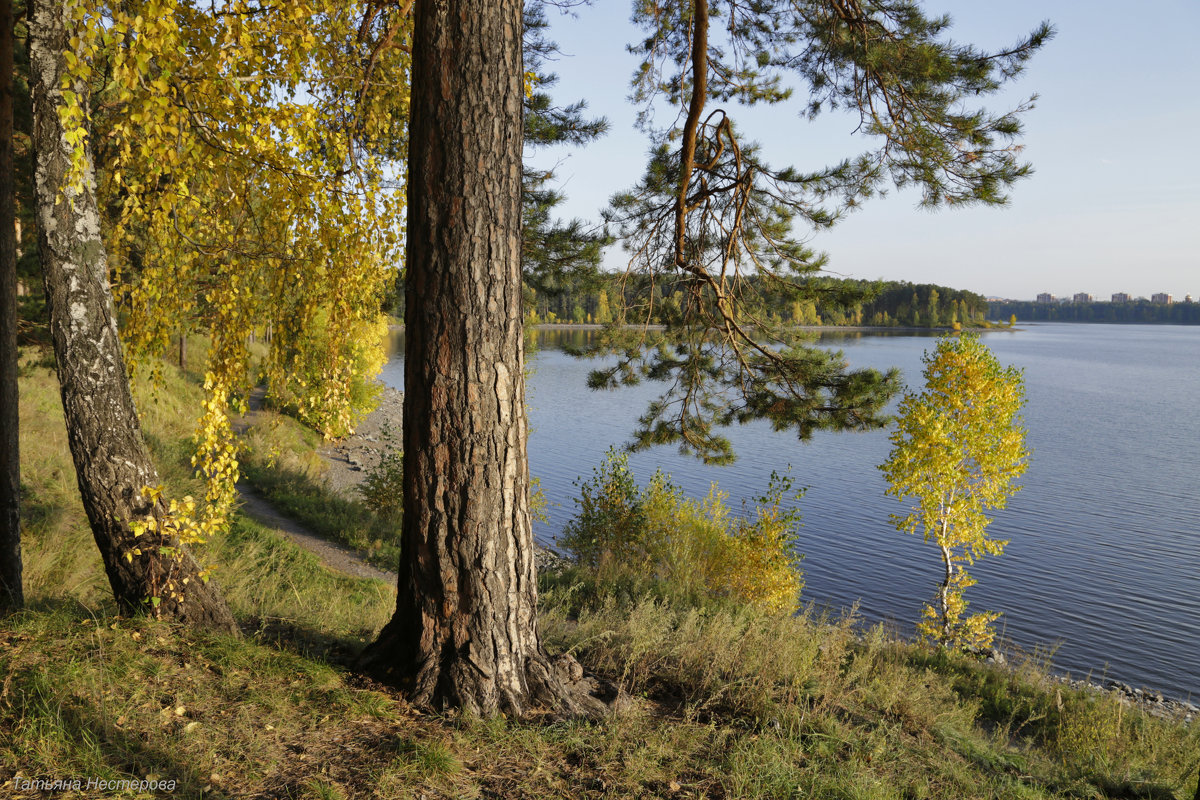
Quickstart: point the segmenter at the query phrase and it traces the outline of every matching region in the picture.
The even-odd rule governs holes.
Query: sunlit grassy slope
[[[392,587],[333,574],[309,554],[244,518],[204,552],[246,633],[241,639],[209,636],[149,620],[116,617],[76,493],[54,378],[31,352],[21,377],[27,611],[0,622],[0,797],[44,796],[20,790],[25,781],[81,778],[172,780],[174,798],[698,798],[1192,798],[1200,759],[1200,730],[1151,718],[1112,699],[1062,688],[1033,663],[1007,671],[900,643],[846,621],[772,615],[730,605],[703,605],[614,591],[579,570],[543,576],[542,621],[546,641],[556,650],[571,648],[588,667],[619,681],[636,697],[631,709],[603,722],[463,718],[417,712],[391,691],[354,677],[346,665],[389,616],[395,601]],[[198,491],[187,467],[188,441],[198,397],[194,384],[170,369],[156,392],[139,383],[139,405],[164,478],[175,493]],[[281,469],[310,459],[312,439],[289,434],[272,443]],[[138,791],[85,791],[72,797],[138,797]]]

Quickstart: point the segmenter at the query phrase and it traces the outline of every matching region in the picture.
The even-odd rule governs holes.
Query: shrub
[[[390,425],[385,425],[381,433],[382,445],[379,462],[366,470],[363,482],[357,488],[367,506],[378,516],[389,521],[399,521],[403,505],[403,453],[396,441],[396,434]]]
[[[696,599],[729,599],[779,613],[796,610],[803,581],[795,546],[799,513],[781,508],[786,495],[792,492],[792,479],[773,473],[766,493],[755,500],[753,510],[735,517],[726,505],[727,495],[714,486],[704,500],[690,499],[661,472],[656,472],[644,489],[638,488],[625,455],[611,450],[590,480],[580,483],[579,512],[566,527],[560,542],[581,564],[604,582],[644,580],[666,594]]]

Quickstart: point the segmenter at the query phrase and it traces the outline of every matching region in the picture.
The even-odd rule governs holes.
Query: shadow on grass
[[[5,675],[0,705],[0,772],[10,766],[29,779],[80,781],[85,798],[166,796],[191,800],[230,800],[247,796],[275,799],[321,796],[320,787],[333,787],[335,796],[364,795],[370,776],[386,768],[401,748],[391,729],[396,714],[391,696],[354,690],[355,680],[333,679],[327,663],[349,660],[360,645],[304,626],[269,625],[249,642],[144,620],[131,620],[69,600],[34,600],[26,610],[0,621],[0,641],[14,646],[0,649],[0,671]],[[148,776],[175,783],[170,790],[87,786],[88,780],[141,781]],[[259,715],[271,710],[296,723],[287,734],[263,734]],[[315,648],[324,648],[324,659],[311,658]],[[231,710],[245,703],[246,713]]]
[[[21,524],[26,530],[35,529],[52,529],[58,526],[66,517],[68,512],[59,498],[45,497],[38,492],[36,488],[22,481],[20,486],[21,498]]]
[[[374,636],[339,635],[293,620],[265,617],[251,617],[242,621],[241,626],[243,633],[265,646],[307,659],[319,661],[351,671],[354,661]]]
[[[72,739],[78,747],[94,747],[103,758],[106,766],[118,775],[108,780],[140,780],[140,776],[155,775],[159,781],[175,781],[172,791],[146,792],[153,795],[166,794],[175,798],[195,798],[199,800],[231,800],[239,794],[224,790],[213,784],[209,777],[193,766],[185,764],[170,752],[144,743],[134,734],[125,733],[99,715],[82,706],[63,706],[61,710],[62,719],[67,724],[64,735]],[[97,796],[122,796],[117,792],[97,792]]]
[[[231,799],[236,796],[211,785],[209,776],[194,766],[182,762],[176,755],[140,740],[138,734],[121,730],[86,696],[76,691],[64,697],[51,682],[54,670],[26,670],[9,672],[5,682],[6,698],[0,720],[53,720],[56,736],[61,737],[72,753],[91,754],[98,762],[88,775],[57,773],[24,776],[36,780],[80,780],[83,788],[79,794],[84,797],[126,796],[126,792],[112,788],[86,787],[89,779],[109,781],[139,781],[148,775],[156,775],[160,781],[175,781],[171,797],[216,800]],[[115,606],[92,609],[75,600],[59,598],[34,598],[22,611],[3,621],[6,628],[18,629],[30,623],[37,625],[45,619],[50,631],[69,630],[83,624],[103,625],[115,619]],[[160,792],[137,792],[138,796],[164,794]]]

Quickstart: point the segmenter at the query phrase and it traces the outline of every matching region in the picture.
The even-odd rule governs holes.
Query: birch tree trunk
[[[129,525],[132,520],[165,513],[161,503],[146,499],[142,489],[159,485],[159,478],[143,441],[116,326],[96,200],[90,148],[85,144],[82,182],[71,182],[71,159],[75,148],[58,114],[66,101],[62,90],[69,39],[67,5],[63,0],[34,0],[30,28],[31,68],[34,111],[35,195],[40,250],[52,335],[69,442],[83,503],[116,600],[126,613],[147,610],[151,598],[159,597],[158,615],[198,626],[236,633],[236,623],[214,584],[201,581],[195,560],[176,540],[147,533],[136,540]],[[184,589],[181,600],[167,597],[164,588],[171,579]],[[86,110],[89,87],[78,80],[72,88]],[[180,558],[160,554],[159,547],[177,548]],[[137,546],[143,554],[127,558]]]
[[[404,433],[404,500],[398,606],[394,617],[360,659],[363,670],[403,688],[417,705],[460,708],[487,715],[501,711],[518,716],[539,705],[566,714],[604,713],[603,688],[586,678],[573,658],[550,659],[541,646],[536,623],[536,579],[529,503],[521,307],[522,5],[521,0],[424,0],[416,4],[409,150]]]
[[[954,569],[951,551],[942,544],[941,549],[945,574],[938,595],[942,629],[942,647],[947,646],[951,640],[952,622],[949,611],[949,593]],[[946,532],[943,528],[943,537]]]

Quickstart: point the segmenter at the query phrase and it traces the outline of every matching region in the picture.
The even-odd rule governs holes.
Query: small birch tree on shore
[[[1014,483],[1029,465],[1021,410],[1024,400],[1023,376],[1017,367],[1002,367],[976,335],[941,338],[934,352],[923,357],[925,389],[920,395],[908,394],[900,404],[897,428],[890,438],[893,445],[888,461],[879,467],[890,484],[887,493],[902,501],[912,497],[915,501],[906,516],[892,515],[892,523],[903,533],[923,532],[925,540],[934,542],[940,549],[944,574],[933,603],[927,604],[917,630],[922,637],[946,647],[989,647],[995,635],[990,625],[1000,614],[988,612],[964,616],[968,604],[963,593],[976,582],[965,567],[984,555],[1000,555],[1008,542],[989,538],[986,529],[991,521],[988,510],[1004,508],[1009,497],[1021,488]]]

